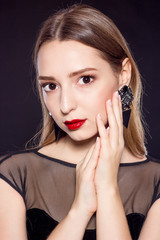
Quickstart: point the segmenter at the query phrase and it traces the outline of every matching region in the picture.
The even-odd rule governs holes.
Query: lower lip
[[[74,130],[79,128],[84,124],[86,120],[82,120],[84,121],[74,122],[76,123],[66,124],[66,126],[67,126],[69,130]]]

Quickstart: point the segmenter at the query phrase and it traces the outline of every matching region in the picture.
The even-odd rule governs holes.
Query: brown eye
[[[49,85],[48,83],[48,88],[51,90],[55,90],[56,89],[56,85],[54,83],[50,83]]]
[[[79,84],[86,85],[84,84],[89,84],[93,81],[93,77],[89,76],[84,76],[82,77],[81,77],[79,81],[81,83]]]
[[[56,84],[52,83],[49,83],[42,85],[42,87],[46,92],[51,91],[52,91],[56,90],[57,86]]]

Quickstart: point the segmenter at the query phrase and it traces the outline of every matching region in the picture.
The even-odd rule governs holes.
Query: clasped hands
[[[104,194],[106,196],[108,191],[112,190],[117,188],[117,178],[120,161],[124,147],[123,130],[122,110],[121,101],[120,97],[117,91],[113,95],[112,100],[107,100],[106,105],[106,109],[108,124],[107,129],[104,124],[100,114],[97,115],[96,119],[99,136],[96,141],[96,142],[90,149],[85,157],[81,162],[77,164],[76,171],[76,189],[75,198],[72,207],[78,210],[91,217],[97,209],[97,205],[98,197]]]

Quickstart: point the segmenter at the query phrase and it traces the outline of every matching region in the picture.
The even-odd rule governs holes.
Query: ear
[[[127,86],[130,84],[131,76],[131,69],[132,71],[131,64],[129,58],[125,58],[122,63],[122,67],[121,71],[119,75],[119,89],[123,87],[124,85],[128,85]]]

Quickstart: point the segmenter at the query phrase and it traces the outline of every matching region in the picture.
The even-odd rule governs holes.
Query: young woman
[[[44,239],[53,240],[91,240],[95,239],[100,240],[128,240],[132,239],[149,240],[160,240],[160,166],[159,162],[147,155],[144,142],[144,134],[141,119],[140,105],[141,89],[141,82],[139,72],[123,37],[112,21],[96,9],[85,5],[74,5],[67,9],[58,12],[49,18],[44,24],[41,30],[35,46],[35,66],[37,74],[37,81],[43,112],[43,126],[41,131],[39,144],[37,148],[17,153],[1,158],[0,173],[0,240],[7,240]]]

